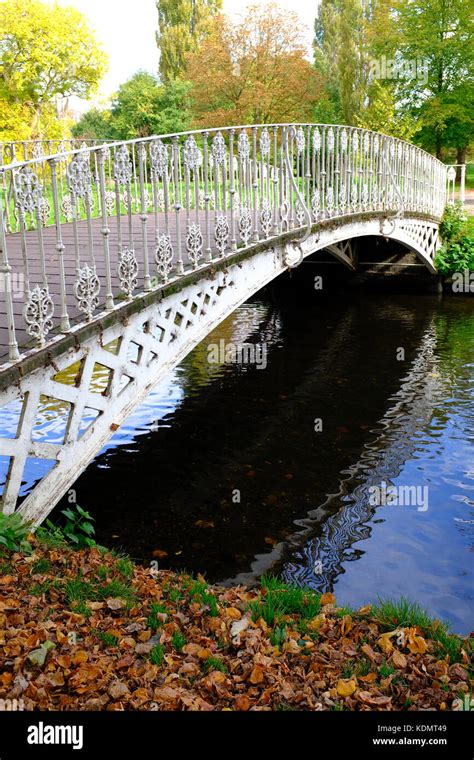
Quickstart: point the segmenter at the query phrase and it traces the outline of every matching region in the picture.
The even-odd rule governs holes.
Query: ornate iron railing
[[[447,171],[447,203],[453,204],[457,200],[463,204],[465,201],[465,191],[466,169],[466,164],[452,164],[450,165],[446,165]],[[456,183],[458,174],[459,169],[459,191],[457,191]]]
[[[65,139],[43,139],[3,142],[0,143],[0,164],[8,164],[18,161],[27,161],[49,155],[61,154],[88,147],[100,145],[104,143],[113,142],[113,140],[93,140],[73,138]]]
[[[17,331],[19,325],[36,346],[43,346],[54,332],[68,332],[73,325],[114,308],[120,298],[131,298],[231,253],[294,230],[297,238],[307,235],[314,223],[369,211],[387,216],[410,212],[441,216],[446,200],[446,165],[409,143],[369,131],[345,126],[301,124],[238,126],[104,144],[82,144],[69,151],[67,143],[16,144],[2,153],[11,161],[0,167],[0,274],[8,332],[9,360],[19,357]],[[16,272],[25,281],[22,315],[15,307],[11,286]],[[22,149],[36,153],[32,159],[18,161]]]

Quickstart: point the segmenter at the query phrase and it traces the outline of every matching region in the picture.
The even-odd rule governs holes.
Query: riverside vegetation
[[[318,594],[306,588],[291,587],[272,577],[263,577],[259,588],[210,586],[200,574],[196,579],[186,572],[159,571],[132,563],[131,559],[94,543],[92,519],[85,510],[71,507],[64,511],[65,527],[48,524],[31,534],[18,515],[0,516],[0,700],[20,700],[24,709],[69,710],[439,710],[470,710],[473,684],[473,637],[463,638],[450,632],[444,623],[430,618],[418,605],[403,598],[397,601],[385,600],[354,610],[338,606],[333,593]]]

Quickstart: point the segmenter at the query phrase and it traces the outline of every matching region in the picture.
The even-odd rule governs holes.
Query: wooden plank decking
[[[9,262],[12,270],[14,298],[13,302],[17,340],[20,348],[32,347],[32,338],[28,335],[22,312],[24,304],[23,294],[19,293],[20,276],[25,274],[20,233],[6,234],[6,239]],[[84,319],[85,315],[78,310],[74,289],[76,274],[74,231],[72,223],[65,223],[60,226],[64,246],[64,259],[68,310],[72,324]],[[42,229],[48,285],[55,305],[53,321],[55,330],[59,329],[60,303],[60,289],[59,260],[56,248],[56,231],[54,227],[47,227]],[[101,282],[100,304],[104,304],[106,288],[102,227],[102,219],[92,219],[92,234],[97,273]],[[41,283],[41,274],[38,231],[32,230],[26,233],[27,253],[31,287]],[[119,252],[117,220],[112,217],[109,221],[109,243],[112,279],[112,290],[115,297],[121,293],[118,272]],[[142,230],[142,222],[137,214],[132,217],[133,244],[139,268],[137,293],[143,289],[144,260]],[[0,292],[0,363],[6,360],[8,353],[8,338],[5,296]],[[157,273],[155,258],[155,219],[149,216],[147,223],[149,275],[153,278]],[[91,261],[88,238],[87,221],[78,221],[79,246],[82,265]],[[181,223],[182,256],[185,269],[192,266],[187,256],[185,243],[186,231],[186,218],[183,213]],[[121,216],[122,247],[129,248],[128,217]],[[174,212],[169,213],[169,231],[176,257],[176,225]],[[213,256],[218,254],[213,235],[214,225],[214,213],[210,212],[211,248]],[[205,214],[200,210],[199,218],[205,246]],[[159,214],[158,230],[161,234],[165,231],[164,214]],[[197,216],[193,213],[189,221],[195,221]]]

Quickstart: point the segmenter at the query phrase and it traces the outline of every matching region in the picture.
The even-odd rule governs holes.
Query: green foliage
[[[37,574],[44,574],[48,572],[51,568],[51,562],[45,558],[41,558],[32,565],[31,572],[32,575]]]
[[[446,207],[440,227],[440,235],[444,246],[438,252],[435,259],[435,264],[439,272],[444,275],[452,274],[457,272],[474,271],[474,235],[470,229],[464,208],[460,202]]]
[[[386,678],[393,674],[395,672],[395,668],[392,664],[385,662],[379,666],[378,671],[380,675],[384,678]]]
[[[173,81],[166,85],[160,84],[157,77],[144,71],[139,71],[120,86],[112,102],[110,110],[99,110],[95,108],[85,113],[73,129],[74,136],[84,139],[108,139],[121,140],[186,131],[191,124],[189,97],[190,86],[187,82]]]
[[[75,507],[62,510],[61,514],[66,518],[66,524],[62,531],[68,542],[77,549],[85,548],[94,546],[95,542],[93,537],[95,530],[92,524],[93,520],[92,516],[78,505],[75,505]]]
[[[228,673],[228,669],[225,663],[220,659],[210,655],[204,663],[204,667],[206,671],[212,671],[216,670],[224,673]]]
[[[304,619],[313,619],[320,610],[320,596],[311,590],[297,587],[291,587],[272,577],[263,577],[260,584],[267,591],[261,602],[252,602],[249,606],[252,613],[252,618],[256,622],[261,616],[270,627],[280,622],[284,616],[297,615]]]
[[[92,629],[91,632],[93,634],[100,640],[105,647],[114,647],[118,645],[118,640],[116,636],[110,633],[101,631],[96,629]]]
[[[384,599],[380,598],[377,604],[372,607],[372,617],[378,621],[381,625],[390,630],[398,626],[403,627],[413,627],[417,626],[423,630],[431,629],[432,621],[428,613],[417,604],[403,596],[398,600]]]
[[[152,664],[159,666],[163,663],[165,652],[163,645],[157,643],[149,653],[149,658]]]
[[[187,640],[185,636],[179,631],[175,631],[172,636],[171,642],[176,651],[180,652],[185,645]]]
[[[165,606],[158,603],[153,602],[150,607],[150,613],[147,619],[147,626],[155,630],[162,626],[163,622],[157,615],[166,614],[167,611]]]
[[[87,618],[91,617],[93,610],[84,602],[82,601],[71,606],[73,613],[82,615]]]
[[[416,139],[424,148],[435,152],[440,158],[442,149],[446,147],[466,148],[473,137],[473,112],[474,98],[472,85],[473,55],[471,10],[466,0],[413,0],[400,3],[397,8],[397,24],[400,36],[399,47],[402,60],[410,61],[421,60],[426,61],[426,78],[415,78],[400,81],[397,93],[404,106],[420,123],[420,129]]]
[[[77,123],[73,125],[71,132],[74,137],[84,140],[106,140],[111,138],[112,130],[110,124],[110,110],[94,107],[83,114]]]
[[[53,524],[51,520],[47,519],[45,523],[36,529],[35,538],[49,548],[60,548],[66,546],[67,542],[63,533],[63,532],[59,526]]]
[[[158,12],[159,28],[156,38],[160,53],[159,69],[162,82],[170,82],[182,76],[186,66],[186,57],[188,53],[197,49],[205,37],[208,31],[209,21],[222,7],[222,0],[159,0],[156,4]]]
[[[462,640],[457,636],[450,633],[448,624],[434,620],[419,605],[402,596],[398,601],[387,599],[379,599],[379,603],[372,608],[372,617],[387,630],[391,630],[397,627],[417,627],[422,631],[423,635],[435,641],[435,651],[437,656],[442,659],[448,656],[451,662],[457,662],[461,661]]]
[[[123,557],[118,560],[116,564],[117,570],[124,578],[131,579],[134,573],[134,566],[132,561],[127,557]]]
[[[0,4],[0,15],[2,72],[0,79],[0,140],[45,137],[52,138],[66,136],[70,125],[69,119],[62,121],[58,116],[54,99],[74,95],[86,98],[95,90],[105,70],[106,58],[84,16],[73,7],[35,0],[6,0]]]
[[[37,583],[33,584],[29,590],[29,592],[32,596],[39,597],[44,594],[48,593],[52,586],[52,581],[48,580],[42,583]]]
[[[103,586],[97,586],[95,599],[104,600],[108,598],[121,599],[125,601],[130,607],[136,600],[136,596],[131,586],[118,579],[112,579]]]
[[[435,264],[438,270],[441,274],[446,275],[468,271],[474,271],[474,240],[471,236],[463,235],[455,242],[439,250],[435,259]]]
[[[30,530],[29,524],[23,522],[22,518],[19,514],[15,513],[7,515],[0,512],[0,549],[5,549],[12,552],[18,552],[20,551],[28,553],[32,550],[27,538]]]
[[[271,644],[274,646],[280,647],[284,643],[286,639],[286,625],[277,626],[270,632],[269,637]]]
[[[459,238],[463,232],[465,228],[467,217],[464,207],[460,202],[446,206],[439,228],[440,236],[444,243],[449,243],[453,242]]]
[[[66,598],[69,603],[78,602],[83,602],[87,600],[93,600],[96,598],[94,585],[89,582],[84,580],[80,574],[77,577],[69,580],[65,583],[64,591]]]

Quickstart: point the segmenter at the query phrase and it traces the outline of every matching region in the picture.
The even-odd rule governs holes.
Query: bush
[[[469,229],[467,216],[463,204],[457,203],[446,207],[439,229],[443,245],[436,255],[435,264],[439,272],[444,275],[449,275],[457,272],[474,271],[474,239]]]
[[[443,243],[447,244],[456,241],[463,233],[466,225],[467,217],[463,204],[458,202],[446,206],[439,228],[439,232]]]
[[[0,513],[0,548],[4,548],[13,552],[21,551],[29,553],[31,551],[31,547],[27,539],[31,527],[26,523],[24,523],[21,516],[15,513],[8,515]]]
[[[467,270],[474,271],[474,239],[467,235],[462,235],[457,241],[442,247],[437,254],[435,261],[438,271],[442,274],[446,275]]]
[[[89,548],[95,545],[95,540],[91,537],[95,534],[95,530],[92,524],[93,518],[88,512],[84,510],[77,504],[75,510],[71,508],[64,509],[61,513],[66,519],[66,525],[62,530],[68,542],[78,549]]]

